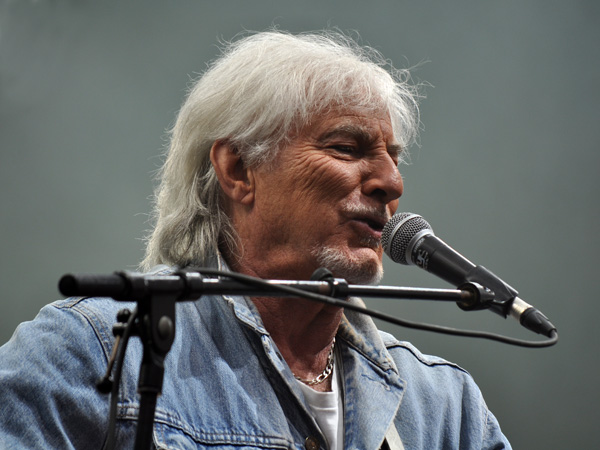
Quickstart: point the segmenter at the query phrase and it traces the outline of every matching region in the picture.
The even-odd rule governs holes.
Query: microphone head
[[[411,259],[412,248],[418,239],[426,234],[433,235],[433,231],[429,223],[418,214],[403,212],[394,215],[386,224],[383,228],[381,242],[385,252],[394,262],[407,265],[414,264]]]

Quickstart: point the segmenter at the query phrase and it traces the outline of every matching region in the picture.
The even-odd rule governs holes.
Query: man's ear
[[[247,168],[239,155],[238,151],[229,143],[226,141],[219,140],[214,142],[210,152],[210,158],[214,168],[222,190],[231,201],[241,203],[246,205],[251,204],[254,199],[254,175],[252,170]]]

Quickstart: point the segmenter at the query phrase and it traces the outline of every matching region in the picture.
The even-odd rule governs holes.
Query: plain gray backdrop
[[[273,25],[294,32],[336,27],[377,48],[398,67],[414,67],[413,79],[430,84],[421,105],[422,123],[420,146],[411,148],[412,164],[402,167],[406,188],[398,210],[420,213],[431,223],[436,234],[477,264],[485,265],[517,289],[522,298],[540,308],[558,327],[561,340],[555,347],[531,350],[487,341],[445,336],[380,324],[385,329],[429,352],[459,363],[474,375],[489,405],[516,449],[585,449],[597,442],[600,360],[596,325],[600,311],[598,295],[600,124],[600,3],[592,0],[422,1],[168,1],[2,0],[0,10],[0,223],[2,310],[0,317],[0,342],[6,342],[20,321],[31,320],[43,305],[61,297],[56,286],[61,275],[68,272],[108,272],[135,268],[142,257],[155,170],[160,166],[167,132],[185,95],[186,87],[218,53],[217,42],[245,30],[263,30]],[[502,333],[515,337],[539,339],[512,322],[489,312],[463,312],[454,305],[398,300],[372,300],[370,306],[402,318]],[[452,287],[415,267],[398,266],[386,259],[384,284],[401,286]]]

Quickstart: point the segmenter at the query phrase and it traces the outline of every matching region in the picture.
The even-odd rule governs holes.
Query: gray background
[[[406,189],[399,210],[421,213],[432,225],[437,234],[470,259],[489,268],[519,290],[523,298],[544,311],[559,328],[561,339],[557,346],[540,350],[522,349],[493,342],[445,336],[381,325],[401,338],[410,340],[425,352],[441,355],[464,366],[474,375],[515,449],[580,449],[593,447],[597,439],[600,363],[596,322],[600,311],[597,286],[599,163],[600,2],[592,1],[381,1],[134,1],[3,1],[0,8],[0,277],[3,309],[0,318],[0,343],[8,340],[18,323],[33,318],[41,306],[59,297],[55,283],[64,272],[103,272],[135,267],[141,258],[155,171],[159,166],[166,133],[183,98],[186,85],[217,53],[217,38],[229,39],[244,29],[261,30],[273,24],[290,31],[306,31],[331,26],[354,32],[401,67],[418,65],[413,77],[431,84],[422,103],[421,145],[412,149],[412,165],[402,168]],[[370,305],[400,317],[537,339],[516,324],[488,312],[466,313],[451,305],[377,299]],[[386,261],[385,285],[449,287],[431,275]]]

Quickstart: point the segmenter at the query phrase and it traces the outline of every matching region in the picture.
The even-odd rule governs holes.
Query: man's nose
[[[367,172],[364,177],[363,185],[362,189],[364,194],[371,197],[377,197],[378,200],[386,204],[398,199],[403,194],[403,180],[395,162],[387,153],[386,156],[379,157],[370,162]]]

